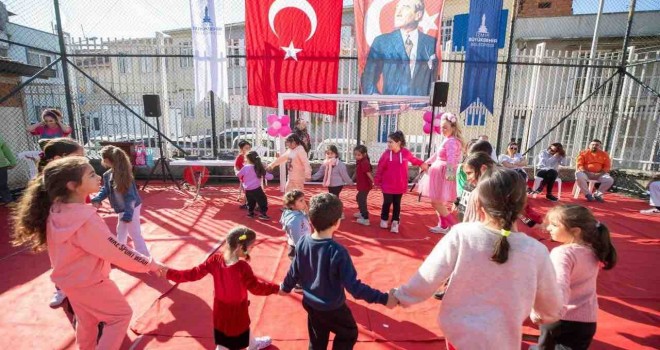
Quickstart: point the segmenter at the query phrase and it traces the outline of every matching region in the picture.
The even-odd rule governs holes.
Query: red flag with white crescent
[[[436,80],[441,59],[441,27],[442,11],[444,0],[354,0],[354,8],[358,57],[358,73],[360,77],[361,93],[366,94],[403,95],[428,95],[432,82]]]
[[[248,81],[248,104],[253,105],[271,107],[277,107],[277,93],[337,93],[342,6],[342,0],[246,0],[246,50]],[[297,101],[285,101],[285,109],[301,110],[333,115],[336,113],[336,101]]]

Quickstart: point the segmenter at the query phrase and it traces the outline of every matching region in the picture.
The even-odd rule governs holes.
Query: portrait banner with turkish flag
[[[433,82],[437,79],[442,45],[440,31],[443,4],[444,0],[354,0],[354,8],[358,57],[358,69],[362,94],[428,96]]]
[[[246,0],[246,52],[248,79],[248,104],[258,106],[277,107],[277,93],[337,93],[342,7],[342,0]],[[299,110],[332,115],[336,114],[336,101],[293,101],[285,101],[285,109]]]

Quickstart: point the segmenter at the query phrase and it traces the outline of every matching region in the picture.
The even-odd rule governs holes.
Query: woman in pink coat
[[[311,179],[312,173],[311,166],[309,162],[307,153],[302,145],[302,142],[298,136],[294,134],[290,134],[285,140],[287,148],[286,152],[279,157],[266,168],[269,173],[273,168],[286,162],[287,166],[288,177],[286,182],[285,193],[295,189],[304,190],[304,181]]]
[[[419,183],[419,192],[431,200],[431,204],[438,216],[438,225],[429,230],[434,233],[446,233],[451,228],[453,221],[445,204],[452,201],[457,197],[456,190],[456,168],[462,156],[463,141],[457,117],[450,113],[444,113],[441,118],[441,127],[442,133],[445,138],[437,152],[425,162],[430,165],[427,173],[423,176]]]
[[[137,272],[157,271],[162,265],[118,242],[105,223],[98,215],[95,208],[85,203],[86,196],[99,191],[100,179],[85,157],[67,157],[50,162],[44,169],[42,174],[31,181],[17,208],[12,243],[16,245],[28,245],[36,251],[47,248],[52,267],[51,280],[65,292],[77,316],[76,339],[80,349],[120,349],[132,316],[132,311],[121,291],[109,277],[112,264],[127,270]],[[98,326],[102,321],[105,325],[97,345]]]

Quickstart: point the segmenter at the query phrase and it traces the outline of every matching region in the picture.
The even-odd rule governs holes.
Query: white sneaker
[[[436,226],[429,229],[429,231],[433,233],[440,234],[444,234],[448,232],[449,230],[449,228],[444,228],[440,226]]]
[[[353,217],[357,219],[358,218],[362,218],[362,216],[360,212],[356,212],[358,213],[354,213],[353,216]]]
[[[370,226],[370,221],[367,219],[361,218],[361,217],[357,219],[357,223],[358,223],[365,226]]]
[[[380,228],[387,229],[388,227],[388,221],[386,220],[381,220],[380,223]]]
[[[267,336],[264,336],[260,337],[256,337],[254,338],[254,342],[249,348],[249,350],[260,350],[265,348],[271,345],[272,341],[271,337]]]
[[[50,299],[49,307],[54,308],[56,308],[60,306],[66,298],[66,296],[64,292],[60,290],[56,290],[52,297],[51,301]]]
[[[390,230],[391,233],[399,233],[399,221],[392,221],[392,224]]]
[[[647,215],[660,215],[660,210],[655,208],[651,208],[653,209],[642,210],[641,209],[640,214]]]

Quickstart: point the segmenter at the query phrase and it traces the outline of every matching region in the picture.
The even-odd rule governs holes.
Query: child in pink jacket
[[[85,157],[68,157],[51,162],[44,168],[43,173],[31,181],[17,208],[13,239],[13,245],[29,245],[35,250],[42,250],[47,247],[53,271],[50,279],[66,293],[77,317],[76,337],[79,349],[119,349],[131,319],[132,311],[121,292],[113,281],[109,279],[111,263],[129,271],[140,272],[158,271],[160,264],[118,242],[105,223],[97,214],[95,208],[84,203],[88,195],[98,191],[100,179]],[[106,325],[97,345],[98,325],[101,321]]]
[[[388,148],[382,155],[378,163],[376,174],[374,178],[375,185],[381,187],[383,195],[383,203],[381,213],[381,228],[388,228],[388,221],[390,206],[393,205],[392,222],[390,232],[395,233],[399,233],[400,214],[400,210],[402,195],[407,191],[408,177],[408,162],[420,167],[424,172],[429,166],[421,160],[415,157],[410,151],[405,148],[405,137],[402,131],[396,131],[388,136],[387,144]]]
[[[279,157],[267,167],[267,172],[271,172],[274,167],[286,163],[288,175],[286,183],[285,192],[288,192],[295,189],[304,190],[304,181],[311,179],[312,171],[308,158],[308,156],[302,144],[302,140],[295,134],[290,134],[285,140],[287,148],[286,152]]]

